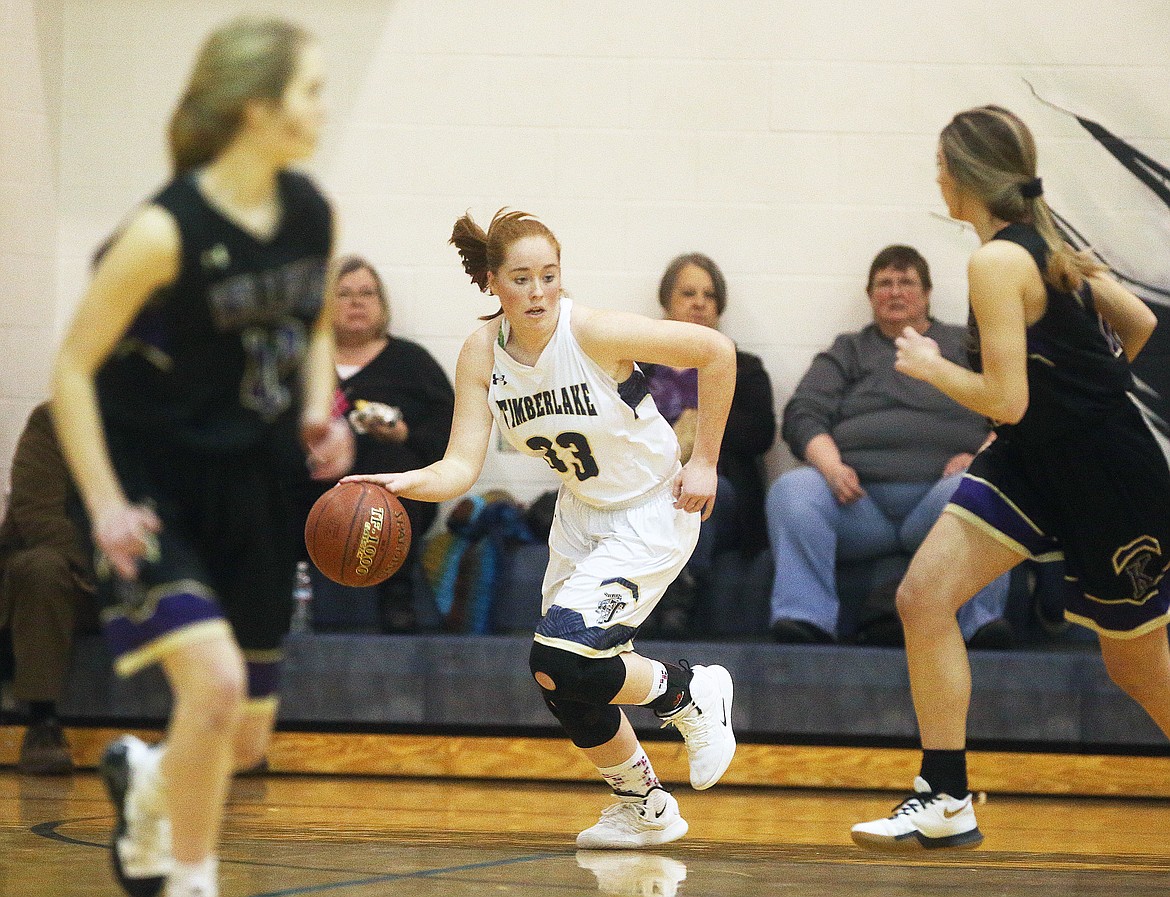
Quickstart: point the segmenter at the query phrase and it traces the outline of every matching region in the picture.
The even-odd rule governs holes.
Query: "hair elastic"
[[[1039,177],[1035,177],[1021,184],[1019,188],[1023,197],[1027,199],[1034,199],[1040,197],[1043,193],[1042,179]]]

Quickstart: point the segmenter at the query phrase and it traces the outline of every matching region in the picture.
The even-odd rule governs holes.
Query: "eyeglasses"
[[[341,299],[378,299],[379,295],[376,289],[368,288],[363,288],[358,290],[338,289],[336,292],[337,297]]]
[[[903,278],[894,279],[878,278],[873,283],[873,289],[887,291],[899,288],[904,290],[921,289],[922,285],[918,279],[914,278],[903,277]]]

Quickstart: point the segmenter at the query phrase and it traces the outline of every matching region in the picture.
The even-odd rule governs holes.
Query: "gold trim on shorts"
[[[243,713],[246,715],[251,715],[270,714],[275,716],[279,708],[279,697],[275,694],[256,698],[249,697],[244,704]]]
[[[160,601],[165,598],[184,594],[188,594],[208,600],[219,606],[218,595],[205,584],[193,579],[181,579],[151,586],[145,593],[143,601],[139,604],[132,606],[122,603],[106,608],[100,614],[104,623],[115,617],[124,617],[137,625],[154,616]]]
[[[114,664],[115,670],[119,676],[127,677],[164,658],[178,649],[222,635],[233,639],[232,629],[224,618],[215,618],[183,626],[148,642],[139,648],[118,657]]]
[[[634,651],[632,639],[626,641],[608,649],[596,649],[586,645],[566,639],[552,638],[538,634],[534,634],[534,641],[548,647],[562,650],[591,659],[599,659],[617,656]]]
[[[1170,621],[1170,611],[1131,630],[1109,630],[1102,627],[1090,618],[1082,616],[1067,610],[1064,613],[1066,619],[1092,630],[1104,637],[1121,640],[1127,640],[1140,637],[1158,628],[1167,626]]]
[[[1032,553],[1023,545],[966,508],[955,504],[949,504],[944,507],[944,513],[949,513],[969,524],[1018,554],[1038,562],[1046,562],[1062,560],[1064,556],[1063,552],[1058,550],[1037,555]]]

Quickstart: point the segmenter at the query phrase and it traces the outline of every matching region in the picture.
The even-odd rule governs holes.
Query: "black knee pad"
[[[555,689],[547,690],[550,696],[561,701],[578,701],[588,704],[608,704],[618,693],[624,684],[626,676],[625,664],[619,657],[589,658],[534,642],[530,654],[530,668],[533,674],[542,673],[550,678],[555,685]]]
[[[622,717],[621,711],[617,706],[608,704],[599,705],[570,700],[554,700],[550,691],[542,689],[545,702],[574,744],[578,747],[586,749],[600,746],[612,740],[620,728]]]

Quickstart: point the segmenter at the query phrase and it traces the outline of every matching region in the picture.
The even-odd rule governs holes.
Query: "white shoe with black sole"
[[[927,849],[969,849],[978,847],[984,838],[978,828],[973,807],[972,795],[968,794],[963,798],[955,798],[945,793],[933,792],[923,777],[916,777],[914,784],[915,794],[898,805],[889,817],[855,825],[851,829],[852,840],[860,847],[889,852],[906,852]]]

